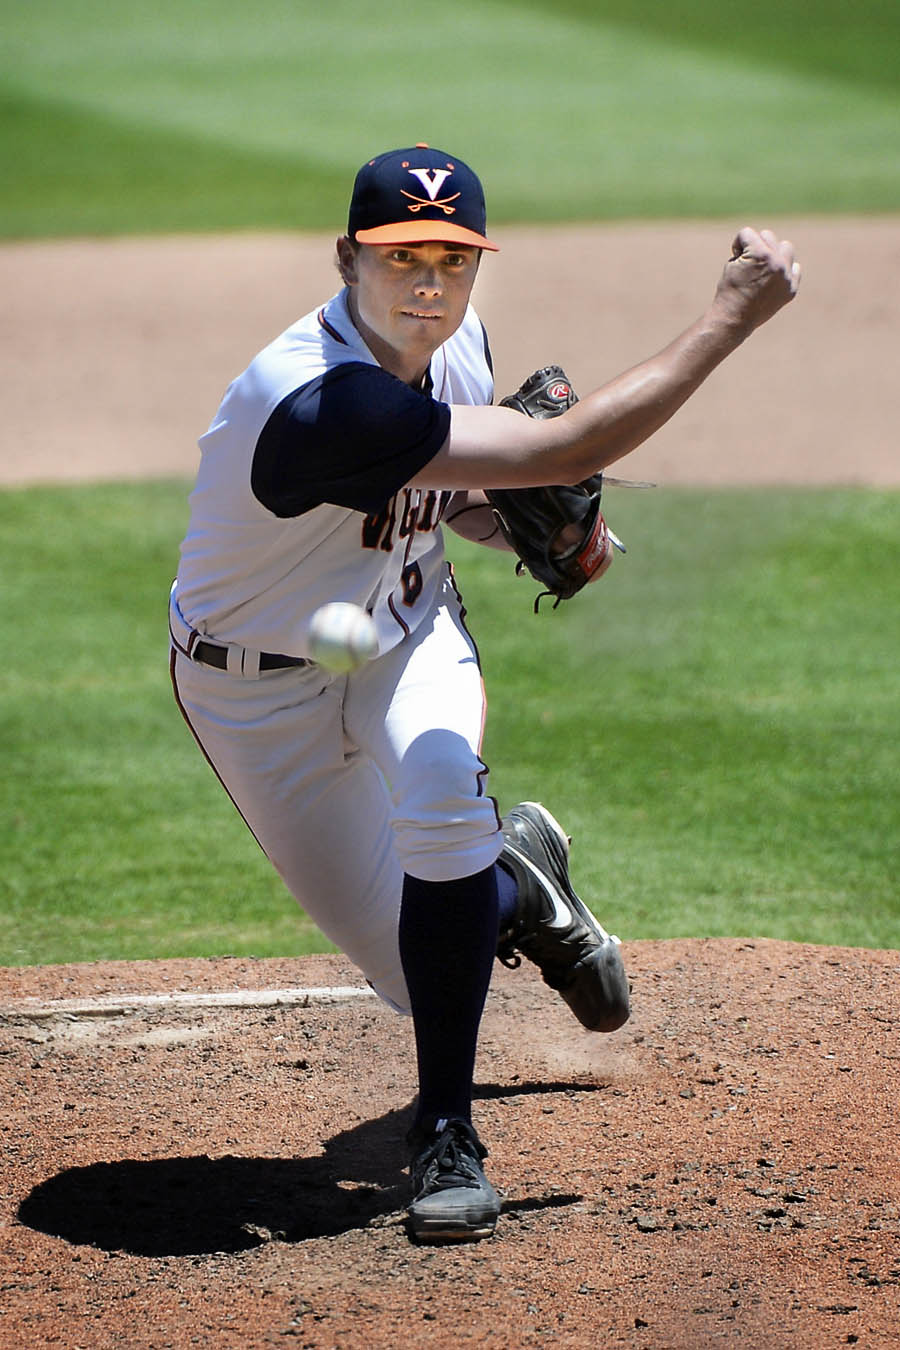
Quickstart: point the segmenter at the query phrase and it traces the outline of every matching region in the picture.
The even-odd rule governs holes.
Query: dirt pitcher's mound
[[[634,1018],[611,1037],[584,1034],[531,968],[498,971],[487,1009],[477,1075],[476,1121],[491,1150],[489,1169],[505,1200],[494,1240],[452,1249],[414,1246],[403,1227],[405,1149],[414,1081],[410,1025],[384,1010],[341,957],[99,965],[0,970],[0,1091],[4,1105],[0,1346],[127,1347],[364,1347],[485,1345],[672,1348],[894,1346],[900,1302],[900,1184],[896,1142],[898,979],[900,954],[742,940],[631,943],[626,953],[634,984]]]

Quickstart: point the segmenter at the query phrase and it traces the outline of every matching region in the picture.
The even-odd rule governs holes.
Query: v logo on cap
[[[431,201],[435,202],[439,191],[443,184],[450,175],[450,169],[409,168],[408,172],[419,180]]]

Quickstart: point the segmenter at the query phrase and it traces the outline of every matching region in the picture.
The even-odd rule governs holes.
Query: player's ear
[[[360,246],[346,235],[338,237],[336,243],[337,265],[343,281],[348,285],[355,285],[358,281],[357,259]]]

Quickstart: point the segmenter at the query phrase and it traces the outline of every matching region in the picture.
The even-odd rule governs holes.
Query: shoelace
[[[461,1186],[479,1186],[480,1180],[476,1146],[461,1130],[456,1130],[451,1126],[444,1131],[422,1161],[421,1171],[423,1187],[442,1189]]]

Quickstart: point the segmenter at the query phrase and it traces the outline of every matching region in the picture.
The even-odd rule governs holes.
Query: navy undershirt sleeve
[[[351,361],[335,368],[289,394],[271,414],[256,444],[251,473],[251,488],[257,499],[278,517],[295,517],[325,502],[368,513],[376,513],[437,453],[449,434],[450,408],[415,390],[380,367]]]

